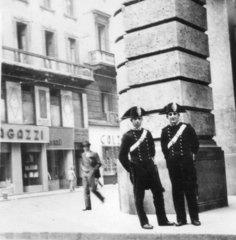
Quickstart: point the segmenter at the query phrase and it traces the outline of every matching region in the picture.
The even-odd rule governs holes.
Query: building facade
[[[0,191],[6,191],[10,194],[18,194],[62,189],[68,187],[67,173],[71,165],[75,167],[77,178],[77,185],[81,185],[81,178],[80,161],[82,150],[81,143],[85,140],[90,140],[94,149],[99,152],[103,164],[102,171],[105,176],[115,175],[115,155],[110,151],[103,150],[104,146],[117,148],[117,144],[107,140],[103,135],[110,136],[119,136],[119,127],[117,115],[116,74],[110,37],[110,28],[111,6],[104,1],[99,1],[97,6],[90,1],[60,0],[39,0],[35,1],[23,0],[11,0],[2,2],[2,58],[1,91],[1,147],[0,170]]]

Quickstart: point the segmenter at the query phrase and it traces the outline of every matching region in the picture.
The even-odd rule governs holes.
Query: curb
[[[0,239],[3,240],[32,240],[62,240],[107,240],[144,240],[142,239],[149,240],[203,240],[236,240],[236,235],[228,235],[206,234],[149,234],[139,234],[105,233],[73,233],[53,232],[55,233],[44,232],[38,233],[24,232],[22,233],[4,233],[0,234]]]

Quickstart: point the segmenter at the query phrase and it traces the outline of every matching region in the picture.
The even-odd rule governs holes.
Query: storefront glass
[[[42,184],[41,167],[41,144],[33,144],[35,143],[30,144],[22,143],[21,146],[22,161],[23,185],[24,187],[31,186],[40,185]]]
[[[0,188],[3,188],[10,187],[10,186],[12,182],[12,174],[11,157],[10,148],[10,144],[5,143],[1,143],[0,146],[1,151],[0,156]]]
[[[68,183],[67,182],[66,174],[65,169],[66,169],[65,165],[66,165],[65,155],[65,151],[61,150],[48,150],[47,153],[48,174],[49,184],[49,190],[56,190],[62,188],[67,188]]]
[[[118,157],[119,151],[119,147],[117,146],[104,146],[102,147],[103,151],[103,155],[104,171],[104,175],[111,175],[116,173],[116,164]]]

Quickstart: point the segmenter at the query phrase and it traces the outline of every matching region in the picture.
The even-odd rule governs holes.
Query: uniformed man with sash
[[[123,166],[130,175],[133,186],[135,204],[137,212],[140,222],[142,228],[147,229],[152,229],[153,227],[149,222],[143,207],[143,199],[144,201],[145,190],[149,189],[153,192],[154,203],[156,210],[157,219],[160,226],[171,226],[175,224],[170,222],[169,222],[166,215],[164,204],[163,192],[164,190],[161,183],[156,165],[154,164],[155,148],[153,137],[149,131],[141,127],[142,121],[142,117],[146,114],[145,110],[139,107],[132,107],[123,115],[122,120],[125,119],[130,118],[133,128],[129,131],[125,133],[122,139],[119,156],[119,160]]]
[[[199,142],[196,134],[194,129],[188,124],[183,123],[179,121],[180,113],[186,112],[183,107],[175,103],[170,103],[163,108],[160,114],[165,114],[170,124],[162,129],[161,140],[161,145],[163,153],[165,157],[170,178],[172,185],[172,191],[174,206],[177,216],[177,221],[176,226],[181,226],[187,224],[187,220],[185,208],[185,203],[184,198],[185,196],[187,201],[191,223],[196,226],[200,226],[201,224],[199,220],[197,198],[197,178],[195,166],[195,156],[199,148]]]

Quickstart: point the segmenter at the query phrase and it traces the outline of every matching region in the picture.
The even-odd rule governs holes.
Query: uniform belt
[[[150,157],[140,157],[142,158],[138,157],[131,157],[131,162],[145,161],[152,160],[152,158]]]

